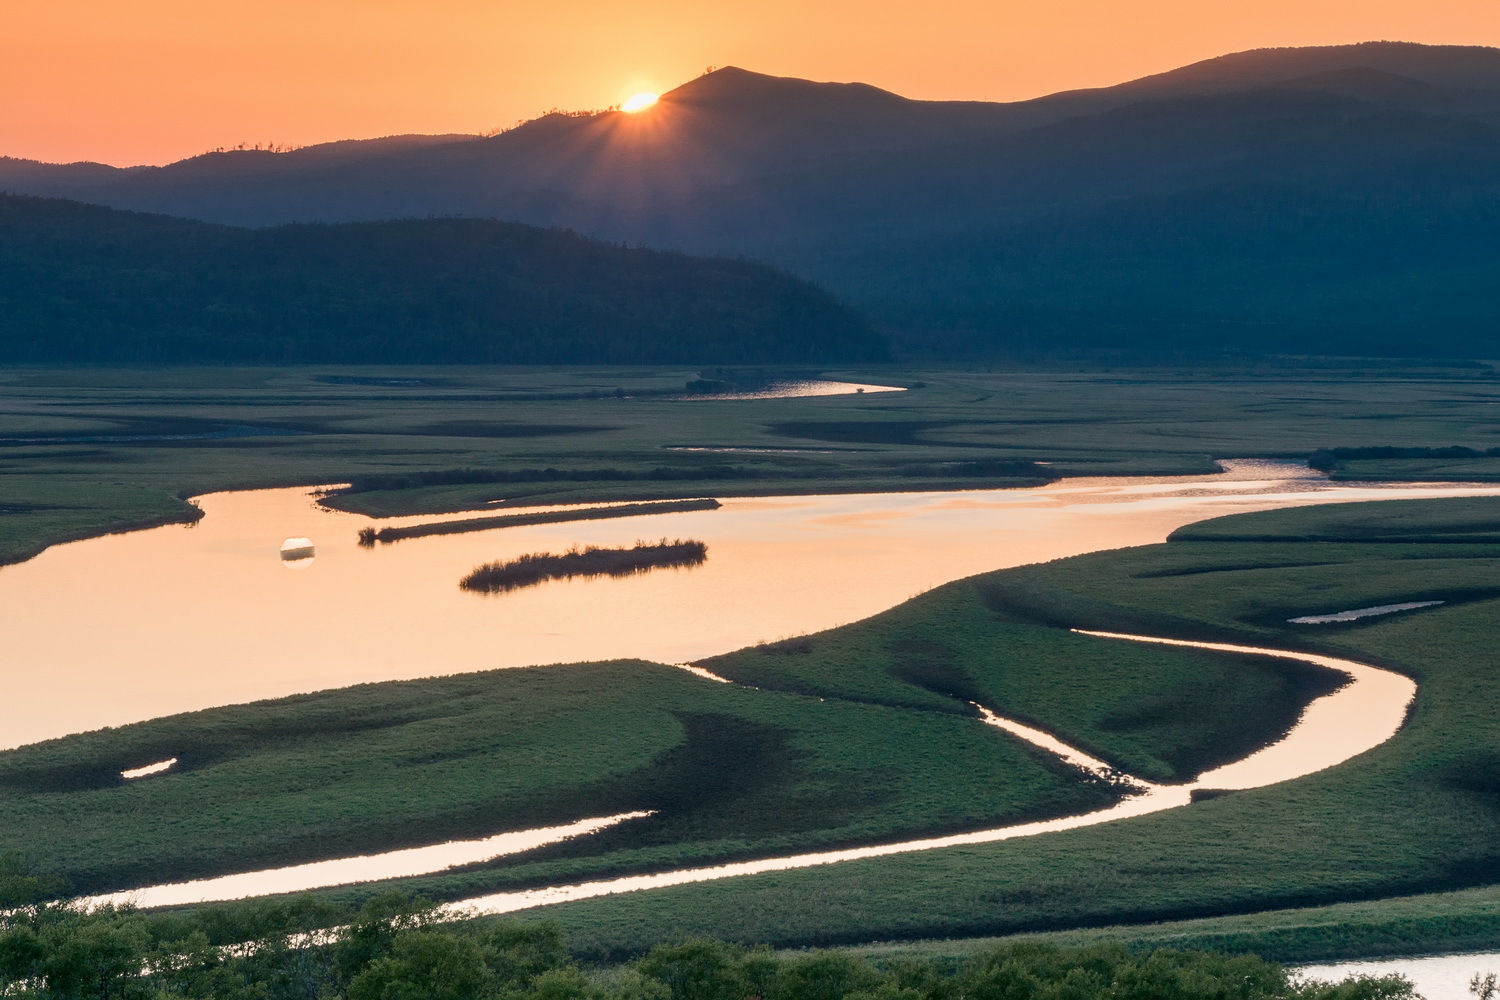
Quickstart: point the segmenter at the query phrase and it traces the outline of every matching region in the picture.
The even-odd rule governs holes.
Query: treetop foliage
[[[1416,1000],[1406,980],[1357,978],[1339,984],[1303,983],[1283,968],[1255,957],[1163,949],[1137,954],[1115,944],[1073,949],[1027,943],[1003,946],[959,966],[902,960],[878,964],[841,951],[789,955],[705,939],[662,944],[628,965],[593,970],[576,965],[556,924],[503,921],[440,922],[432,905],[394,891],[373,898],[340,928],[323,930],[341,917],[334,908],[310,899],[248,903],[173,915],[109,908],[89,912],[67,903],[32,904],[0,915],[0,995],[40,1000],[165,1000],[176,997],[233,1000],[1350,1000]]]

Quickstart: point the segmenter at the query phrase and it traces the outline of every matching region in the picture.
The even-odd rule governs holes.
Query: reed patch
[[[530,553],[509,561],[489,563],[478,567],[459,583],[462,590],[487,594],[502,593],[559,579],[632,576],[661,568],[689,568],[703,564],[707,559],[708,550],[705,543],[695,540],[663,540],[656,543],[639,541],[631,548],[587,547],[574,549],[562,554]]]

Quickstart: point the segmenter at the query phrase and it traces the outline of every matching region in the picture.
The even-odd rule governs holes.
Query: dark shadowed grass
[[[618,577],[630,576],[661,568],[685,568],[700,565],[707,560],[707,545],[699,540],[662,540],[657,543],[638,542],[631,548],[616,548],[589,546],[560,554],[530,553],[509,561],[491,563],[478,567],[460,582],[461,589],[482,593],[500,593],[535,585],[551,580],[605,576]]]

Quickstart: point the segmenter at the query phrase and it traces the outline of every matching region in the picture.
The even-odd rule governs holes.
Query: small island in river
[[[484,593],[497,593],[539,584],[548,580],[601,576],[628,576],[658,568],[698,566],[707,560],[707,545],[699,540],[662,540],[658,543],[638,542],[631,548],[610,548],[591,546],[560,554],[530,553],[506,562],[494,562],[478,567],[460,582],[461,589]]]

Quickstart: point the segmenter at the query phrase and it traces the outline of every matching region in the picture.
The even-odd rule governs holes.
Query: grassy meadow
[[[1122,766],[1179,780],[1227,755],[1211,732],[1220,725],[1247,750],[1252,719],[1263,743],[1285,727],[1300,701],[1329,686],[1321,671],[1273,671],[1247,658],[1073,636],[1063,625],[1305,648],[1382,663],[1422,682],[1410,724],[1395,739],[1334,770],[1128,822],[1003,843],[940,850],[571,903],[548,908],[583,955],[612,959],[695,933],[791,946],[951,938],[1214,918],[1179,932],[1192,941],[1311,959],[1387,945],[1398,931],[1433,946],[1497,940],[1491,895],[1452,891],[1500,882],[1500,805],[1493,778],[1500,748],[1490,645],[1500,563],[1500,500],[1460,499],[1347,505],[1234,516],[1191,527],[1166,544],[1085,556],[960,580],[857,625],[711,660],[760,687],[725,686],[664,666],[630,663],[513,670],[362,687],[174,717],[30,746],[0,756],[0,821],[35,868],[91,890],[477,835],[651,807],[659,816],[510,858],[399,883],[435,899],[965,828],[1095,807],[1110,795],[977,722],[960,699],[971,694],[1097,750]],[[1363,913],[1360,933],[1342,939],[1329,918],[1222,924],[1243,914],[1446,891],[1458,903]],[[1293,626],[1286,617],[1415,599],[1445,599],[1445,606],[1333,626]],[[126,784],[116,771],[177,755],[183,762],[168,774]],[[354,906],[380,886],[352,886],[321,895]],[[1149,944],[1158,931],[1127,925],[1113,939]]]
[[[1158,647],[1084,635],[995,613],[980,578],[939,587],[873,619],[811,636],[754,647],[700,662],[715,673],[756,687],[935,711],[962,711],[973,701],[1054,733],[1126,773],[1155,782],[1181,782],[1254,751],[1287,731],[1308,702],[1343,685],[1346,675],[1301,663],[1178,647],[1165,656]]]
[[[1004,487],[1071,475],[1194,474],[1212,471],[1211,457],[1303,457],[1325,448],[1390,446],[1490,448],[1500,443],[1500,379],[1490,365],[1250,359],[1189,366],[1020,365],[1008,370],[783,370],[784,377],[818,376],[909,387],[907,392],[764,400],[674,398],[700,373],[694,368],[397,367],[9,368],[0,371],[0,564],[25,559],[52,542],[196,516],[184,498],[211,490],[340,482],[361,484],[336,505],[376,517],[476,509],[497,501],[524,504],[798,493]],[[1500,457],[1425,459],[1418,478],[1484,478],[1500,470]],[[1389,463],[1360,474],[1401,475]],[[691,448],[744,448],[752,451],[695,451]]]
[[[1003,946],[1032,944],[1068,948],[1114,945],[1139,953],[1161,948],[1200,950],[1228,954],[1255,954],[1276,962],[1295,963],[1493,950],[1500,939],[1500,887],[1489,887],[1215,917],[988,937],[886,942],[848,947],[849,953],[883,962],[918,961],[961,962]]]
[[[1500,942],[1492,885],[1500,883],[1500,684],[1493,638],[1500,604],[1500,499],[1363,504],[1234,516],[1184,528],[1168,543],[981,575],[940,588],[859,624],[723,655],[703,664],[752,688],[722,685],[661,665],[631,662],[515,670],[367,686],[176,716],[0,753],[0,850],[19,849],[32,868],[84,893],[495,833],[650,807],[659,813],[580,840],[400,884],[439,898],[976,828],[1093,809],[1117,795],[976,720],[969,700],[1044,728],[1142,778],[1177,782],[1277,738],[1309,700],[1338,682],[1326,672],[1252,658],[1075,636],[1077,627],[1299,648],[1384,664],[1422,685],[1409,725],[1393,740],[1332,771],[1127,822],[1010,842],[898,856],[566,904],[549,909],[583,955],[618,958],[691,934],[796,946],[1065,933],[1144,943],[1167,938],[1304,959],[1387,950],[1402,933],[1430,948]],[[1206,367],[1056,365],[995,372],[866,370],[817,374],[910,387],[906,392],[766,400],[674,399],[696,370],[443,368],[9,369],[0,373],[0,565],[72,538],[198,516],[186,498],[209,490],[352,482],[336,505],[376,517],[525,505],[819,492],[991,488],[1077,475],[1202,474],[1220,457],[1304,458],[1323,448],[1490,448],[1500,444],[1500,380],[1490,366],[1243,361]],[[1500,456],[1350,458],[1338,475],[1491,478]],[[1443,606],[1341,625],[1295,626],[1288,618],[1421,599]],[[173,772],[132,783],[117,772],[177,756]],[[353,906],[381,887],[355,886],[320,895]]]
[[[611,831],[430,879],[423,888],[443,897],[608,873],[621,873],[983,827],[1090,810],[1115,800],[1116,794],[971,717],[738,688],[659,664],[628,662],[494,671],[438,679],[370,685],[188,714],[41,743],[0,754],[0,852],[18,850],[39,870],[64,879],[76,892],[92,892],[468,838],[638,810],[659,812]],[[166,774],[127,782],[118,772],[174,757],[180,762]]]
[[[995,619],[1302,648],[1383,664],[1417,678],[1421,688],[1407,727],[1390,741],[1339,767],[1284,784],[1223,796],[1182,809],[1120,823],[1017,841],[855,862],[844,865],[567,904],[549,911],[600,952],[625,951],[702,926],[736,939],[802,944],[974,936],[1212,917],[1488,886],[1500,881],[1500,728],[1493,634],[1500,603],[1500,543],[1452,541],[1454,526],[1466,532],[1500,527],[1500,501],[1455,499],[1323,507],[1234,516],[1191,527],[1166,544],[1086,556],[980,576],[943,589],[974,589]],[[1339,625],[1297,626],[1288,617],[1413,600],[1446,600],[1442,607]],[[852,627],[875,634],[905,607]],[[1366,534],[1377,541],[1314,541],[1329,533]],[[1403,535],[1390,530],[1402,518],[1414,527]],[[1252,540],[1191,540],[1206,534]]]

